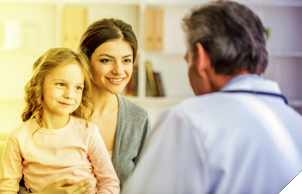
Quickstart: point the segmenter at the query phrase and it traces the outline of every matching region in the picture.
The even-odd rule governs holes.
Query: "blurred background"
[[[187,77],[187,64],[183,58],[186,50],[184,36],[181,27],[181,20],[191,7],[199,3],[209,2],[205,0],[103,0],[0,0],[0,132],[7,132],[21,124],[20,116],[23,107],[24,87],[31,75],[31,68],[36,59],[49,48],[63,46],[77,49],[80,37],[88,25],[99,19],[112,17],[121,19],[132,25],[133,29],[137,36],[139,44],[138,58],[135,63],[133,76],[122,94],[134,102],[142,106],[149,112],[152,127],[161,112],[165,109],[179,102],[188,97],[194,96]],[[269,34],[267,46],[269,53],[269,67],[262,76],[278,82],[284,94],[289,100],[290,105],[302,114],[302,0],[242,0],[237,2],[245,4],[257,13],[262,20]]]

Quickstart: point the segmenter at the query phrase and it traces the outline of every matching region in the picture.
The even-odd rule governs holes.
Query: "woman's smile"
[[[119,85],[122,84],[125,79],[126,78],[107,78],[107,80],[111,83],[115,85]]]

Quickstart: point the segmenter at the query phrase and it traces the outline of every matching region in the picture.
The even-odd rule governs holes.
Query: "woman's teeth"
[[[123,80],[123,78],[119,79],[112,79],[108,78],[109,80],[115,82],[119,82]]]

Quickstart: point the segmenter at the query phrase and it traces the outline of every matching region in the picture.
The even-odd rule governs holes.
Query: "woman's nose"
[[[123,72],[123,67],[121,63],[119,62],[115,63],[114,66],[113,71],[112,71],[114,75],[121,75]]]

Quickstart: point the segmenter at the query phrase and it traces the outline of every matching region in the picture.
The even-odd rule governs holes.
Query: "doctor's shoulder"
[[[221,98],[219,93],[210,93],[212,94],[207,94],[191,97],[187,98],[183,100],[179,103],[170,107],[168,110],[179,111],[184,111],[188,109],[193,109],[197,107],[202,108],[206,108],[213,105],[214,102],[220,98]]]
[[[202,113],[212,112],[212,109],[224,103],[223,98],[222,98],[220,93],[212,93],[210,94],[206,94],[198,96],[190,97],[183,100],[179,103],[170,107],[161,113],[159,117],[159,120],[170,118],[173,120],[175,119],[190,120],[197,115],[205,117],[208,115],[206,114],[199,115]]]
[[[159,116],[158,118],[159,118],[157,123],[161,122],[159,121],[161,120],[171,118],[171,119],[178,118],[183,118],[183,120],[186,116],[186,113],[191,111],[190,109],[194,108],[198,104],[200,103],[200,97],[203,97],[201,96],[193,96],[195,97],[191,97],[187,98],[176,104],[171,106],[163,111]]]

